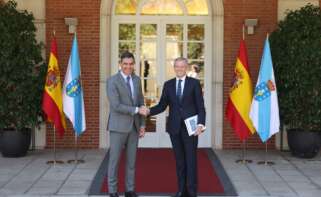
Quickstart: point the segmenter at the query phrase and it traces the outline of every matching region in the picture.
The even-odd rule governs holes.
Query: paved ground
[[[264,151],[252,151],[248,153],[248,158],[254,161],[253,163],[244,165],[236,164],[235,159],[239,157],[240,152],[230,151],[216,151],[234,186],[240,196],[279,196],[290,197],[294,196],[311,197],[317,197],[321,196],[321,157],[320,155],[316,158],[312,160],[294,158],[288,153],[273,152],[268,154],[267,159],[276,163],[272,166],[258,165],[258,161],[264,160]]]
[[[220,159],[239,195],[244,197],[251,196],[270,196],[291,197],[289,196],[317,197],[321,196],[321,155],[312,160],[306,160],[294,158],[288,153],[271,152],[267,155],[268,160],[274,161],[277,164],[270,166],[258,165],[256,162],[264,159],[264,151],[249,151],[247,157],[254,162],[250,164],[238,164],[234,161],[240,158],[241,151],[223,151],[215,151]],[[0,196],[65,196],[86,196],[92,180],[105,154],[105,150],[80,150],[79,157],[85,160],[85,164],[74,165],[70,164],[56,165],[55,167],[46,164],[46,161],[52,159],[52,152],[47,150],[30,152],[27,157],[16,159],[11,159],[0,157]],[[65,161],[74,158],[74,153],[70,150],[58,150],[57,158]]]

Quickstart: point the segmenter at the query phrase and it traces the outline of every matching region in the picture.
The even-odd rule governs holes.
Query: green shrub
[[[277,29],[270,35],[271,48],[275,69],[275,74],[278,91],[281,123],[292,129],[302,129],[312,131],[321,131],[321,11],[319,7],[310,4],[298,10],[288,12],[286,17],[283,21],[279,22]]]
[[[6,3],[0,1],[0,86],[0,129],[7,128],[11,128],[20,129],[25,127],[32,128],[40,123],[42,93],[44,85],[46,70],[46,66],[43,62],[41,54],[41,45],[37,43],[35,35],[36,29],[33,15],[25,11],[19,11],[16,9],[17,5],[15,1],[9,1]]]

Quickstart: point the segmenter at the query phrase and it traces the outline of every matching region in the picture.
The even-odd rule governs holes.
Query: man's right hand
[[[146,133],[145,127],[141,127],[139,133],[139,138],[143,138],[145,135],[145,131]]]
[[[148,116],[150,111],[146,106],[141,106],[139,109],[139,114],[144,116]]]

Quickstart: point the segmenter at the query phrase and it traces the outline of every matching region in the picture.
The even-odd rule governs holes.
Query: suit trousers
[[[126,151],[126,168],[125,187],[126,191],[134,191],[135,187],[135,173],[136,153],[138,144],[138,140],[139,136],[137,131],[133,125],[132,131],[128,133],[119,132],[115,131],[110,131],[110,143],[108,167],[108,187],[109,193],[116,193],[118,189],[118,172],[119,162],[123,147]]]
[[[193,197],[197,195],[197,156],[198,136],[189,136],[184,122],[182,122],[180,130],[178,134],[170,134],[170,138],[171,140],[176,161],[176,170],[178,182],[178,186],[179,192],[185,193],[188,192],[188,196]]]

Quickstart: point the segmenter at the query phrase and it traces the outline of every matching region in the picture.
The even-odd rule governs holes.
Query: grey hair
[[[175,66],[177,62],[181,61],[185,63],[187,66],[188,64],[188,59],[183,57],[179,57],[175,59],[173,65],[174,66]]]

